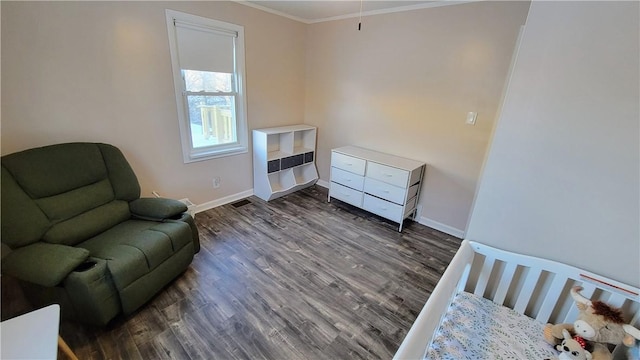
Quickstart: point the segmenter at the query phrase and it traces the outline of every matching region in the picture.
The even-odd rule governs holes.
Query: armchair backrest
[[[119,149],[111,145],[96,143],[66,143],[31,149],[3,156],[1,160],[1,232],[2,242],[13,248],[24,246],[37,241],[73,245],[104,231],[131,217],[128,202],[140,197],[140,185],[131,167]]]

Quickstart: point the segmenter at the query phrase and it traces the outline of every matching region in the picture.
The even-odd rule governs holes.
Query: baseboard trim
[[[418,222],[423,225],[456,237],[459,238],[464,239],[465,231],[446,225],[428,218],[424,217],[419,217]],[[321,186],[328,189],[330,186],[329,182],[324,180],[320,179],[316,183],[316,185]]]
[[[330,185],[329,186],[329,182],[326,181],[321,179],[317,179],[319,180],[315,184],[328,189]]]
[[[194,213],[198,213],[220,206],[234,202],[254,195],[253,189],[249,190],[227,196],[219,199],[196,205],[194,209]],[[434,229],[459,238],[464,239],[465,231],[441,223],[425,217],[420,217],[417,223],[430,227]],[[329,188],[329,182],[319,179],[315,184],[325,188]]]
[[[428,218],[424,217],[420,217],[418,223],[456,237],[464,240],[465,231],[446,225]]]
[[[254,195],[253,189],[249,190],[227,196],[219,199],[196,205],[195,209],[195,213],[197,213],[211,209],[220,206],[240,200],[250,196]]]

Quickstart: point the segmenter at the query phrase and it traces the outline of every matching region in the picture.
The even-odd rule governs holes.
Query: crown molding
[[[307,24],[311,24],[309,20],[298,17],[279,11],[262,6],[248,1],[242,0],[230,0],[236,3],[250,7],[270,13],[276,15],[283,17],[300,22]]]
[[[429,3],[405,6],[394,7],[392,8],[364,11],[361,13],[354,13],[331,17],[324,18],[313,20],[306,20],[306,24],[311,24],[332,21],[362,17],[378,15],[401,12],[446,6],[457,5],[480,1],[485,1],[483,0],[464,0],[460,1],[450,0],[442,0],[440,1],[436,1]]]
[[[463,0],[459,1],[455,0],[444,0],[421,4],[395,7],[391,8],[366,11],[363,11],[362,14],[358,13],[353,13],[330,17],[311,20],[302,18],[269,8],[244,0],[230,0],[236,3],[247,6],[296,21],[307,24],[312,24],[340,20],[377,15],[400,12],[447,6],[457,5],[481,1],[486,1],[484,0]]]

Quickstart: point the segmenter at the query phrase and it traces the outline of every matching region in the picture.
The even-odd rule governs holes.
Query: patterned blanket
[[[558,352],[550,345],[545,342],[542,337],[544,324],[506,307],[501,306],[479,296],[465,292],[460,292],[455,297],[429,349],[426,354],[425,359],[435,360],[488,359],[494,360],[503,359],[542,359],[557,356]]]

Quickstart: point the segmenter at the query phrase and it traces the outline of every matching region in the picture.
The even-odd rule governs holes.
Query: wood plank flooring
[[[126,318],[118,317],[105,328],[96,328],[63,321],[60,333],[80,359],[387,359],[391,358],[459,246],[459,239],[409,221],[402,233],[397,233],[397,225],[336,200],[327,203],[327,189],[314,186],[268,203],[254,197],[249,198],[250,203],[237,207],[231,204],[196,214],[196,221],[200,230],[202,249],[188,270],[140,310]],[[3,303],[6,296],[18,297],[15,292],[3,290]]]

